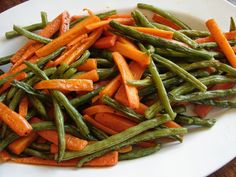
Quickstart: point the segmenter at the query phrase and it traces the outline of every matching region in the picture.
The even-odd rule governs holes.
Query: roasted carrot
[[[99,80],[99,76],[96,69],[90,71],[74,76],[73,80],[74,79],[88,79],[94,82],[98,81]]]
[[[206,27],[207,25],[208,29],[211,33],[211,34],[215,40],[218,44],[220,48],[223,52],[232,66],[235,67],[236,67],[236,56],[232,48],[226,38],[221,31],[216,22],[214,19],[211,19],[206,22]]]
[[[133,24],[134,22],[133,18],[113,18],[115,19],[111,19],[105,20],[95,23],[90,24],[86,26],[86,29],[89,31],[95,30],[95,29],[103,27],[109,24],[110,21],[114,20],[122,24],[129,25]]]
[[[70,150],[78,151],[84,148],[88,143],[86,140],[83,140],[73,136],[69,134],[67,134],[65,135],[66,143],[66,147],[69,151]],[[56,131],[50,130],[44,130],[42,131],[38,131],[37,134],[49,141],[57,145],[58,145],[58,135]]]
[[[4,92],[6,90],[11,87],[11,84],[13,80],[19,80],[17,81],[25,79],[27,77],[27,73],[23,72],[21,73],[20,73],[14,77],[10,79],[0,87],[0,94]]]
[[[84,119],[91,124],[97,128],[100,129],[106,133],[110,135],[113,135],[119,133],[115,131],[114,130],[107,127],[98,122],[88,115],[84,115]]]
[[[73,15],[72,17],[71,15],[70,22],[74,22],[74,21],[79,19],[83,16],[77,15]]]
[[[119,36],[117,40],[122,43],[127,45],[135,49],[138,49],[136,45],[129,40],[123,37]]]
[[[197,43],[215,42],[215,40],[213,36],[207,36],[209,37],[199,38],[195,40]],[[236,40],[236,30],[233,31],[224,33],[223,34],[227,40]]]
[[[100,113],[111,113],[116,114],[122,116],[123,116],[123,114],[119,112],[115,109],[106,105],[95,105],[90,107],[89,107],[83,110],[83,114],[85,114],[90,116]]]
[[[236,53],[236,46],[233,46],[232,48],[235,53]]]
[[[22,137],[16,140],[7,147],[11,150],[10,151],[18,155],[22,153],[26,147],[27,148],[33,141],[35,141],[37,137],[37,134],[35,132],[31,132],[30,134],[24,137]]]
[[[136,123],[129,120],[121,116],[115,114],[109,113],[99,113],[95,115],[95,120],[101,124],[117,132],[121,132],[131,127],[136,125]]]
[[[91,59],[93,58],[89,59],[84,63],[78,67],[77,68],[78,71],[87,71],[96,70],[97,68],[97,60],[95,59]]]
[[[70,14],[66,11],[65,10],[62,14],[61,19],[62,17],[61,22],[60,31],[60,35],[61,35],[68,31],[70,26]]]
[[[133,110],[136,112],[140,114],[144,114],[146,109],[149,107],[144,104],[140,102],[139,107]]]
[[[178,30],[183,29],[171,21],[163,17],[158,14],[154,14],[152,18],[153,20],[154,21],[158,23],[163,24],[172,28],[176,30]]]
[[[140,32],[141,32],[155,36],[156,36],[168,39],[172,39],[173,37],[173,35],[174,33],[170,31],[167,31],[159,29],[152,28],[142,27],[131,27],[134,29]]]
[[[50,80],[43,80],[34,85],[34,88],[37,89],[55,89],[69,91],[89,91],[93,90],[93,82],[91,80],[85,79],[54,79]]]
[[[179,128],[183,127],[181,126],[175,122],[173,121],[169,121],[163,124],[169,128]]]
[[[50,147],[50,153],[55,154],[58,152],[58,146],[54,144],[51,144]]]
[[[8,151],[1,151],[0,154],[0,162],[4,162],[10,160],[11,157],[10,156],[7,152]]]
[[[29,134],[32,130],[32,129],[31,125],[27,122],[27,120],[20,115],[13,111],[4,104],[0,102],[0,110],[1,114],[0,119],[6,124],[16,133],[20,136],[25,136]]]
[[[69,48],[77,44],[81,44],[84,43],[84,39],[88,38],[88,34],[86,33],[84,34],[83,34],[79,36],[73,40],[69,43],[68,42],[67,47],[69,47]]]
[[[116,44],[112,47],[110,49],[115,52],[118,52],[125,57],[126,57],[137,62],[141,65],[146,66],[150,63],[150,58],[147,54],[127,45],[120,42],[116,42]]]
[[[112,36],[108,36],[101,38],[98,40],[97,41],[94,45],[95,48],[104,49],[109,48],[114,46],[117,38],[118,37],[114,35]]]
[[[100,19],[96,16],[89,16],[89,17],[79,23],[62,35],[55,39],[51,42],[46,45],[40,49],[36,51],[36,55],[40,57],[45,56],[49,54],[59,48],[67,44],[75,38],[80,35],[83,34],[87,33],[85,26],[92,23],[100,21]]]
[[[19,105],[19,113],[22,117],[26,117],[28,112],[28,104],[29,106],[28,98],[27,97],[23,97],[20,102]]]
[[[11,58],[11,62],[14,63],[18,61],[27,50],[29,46],[31,46],[33,42],[31,41],[27,43],[18,50]]]
[[[36,157],[32,157],[18,158],[9,157],[9,159],[13,161],[13,162],[26,164],[43,165],[51,166],[70,167],[74,167],[78,164],[79,160],[78,158],[61,162],[58,163],[57,161],[53,160],[49,160]],[[84,164],[83,166],[88,167],[103,167],[116,165],[118,161],[118,152],[116,151],[112,151],[100,157],[95,158],[92,160]]]

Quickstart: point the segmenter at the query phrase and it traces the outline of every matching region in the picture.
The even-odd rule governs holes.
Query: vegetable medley
[[[215,106],[220,107],[232,108],[236,107],[236,103],[231,99],[236,93],[234,86],[236,79],[236,26],[232,16],[230,22],[230,31],[222,33],[214,18],[205,22],[209,31],[194,30],[175,16],[166,11],[151,5],[139,3],[136,10],[126,14],[118,13],[114,10],[98,14],[86,9],[88,16],[72,16],[65,10],[49,23],[45,12],[41,12],[41,22],[29,26],[21,27],[14,25],[13,31],[6,32],[6,38],[10,39],[22,35],[29,39],[15,54],[0,58],[0,65],[12,64],[7,72],[0,72],[0,160],[5,161],[12,161],[19,163],[57,166],[96,167],[113,166],[119,161],[137,158],[152,154],[160,150],[162,144],[175,141],[182,142],[188,128],[200,127],[213,127],[215,119],[204,118]],[[186,113],[186,108],[190,104],[197,116],[191,116]],[[140,9],[150,10],[152,14],[152,19],[147,18]]]

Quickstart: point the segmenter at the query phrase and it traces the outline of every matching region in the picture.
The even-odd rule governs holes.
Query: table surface
[[[224,166],[220,169],[209,176],[207,177],[236,177],[236,158],[234,159],[230,162]],[[28,1],[26,0],[0,0],[0,13],[10,8],[23,2]],[[236,0],[230,0],[228,1],[235,2],[236,2]]]

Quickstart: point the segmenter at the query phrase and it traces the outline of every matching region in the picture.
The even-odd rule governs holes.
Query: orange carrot
[[[131,47],[120,42],[116,42],[116,43],[113,47],[109,48],[113,51],[118,52],[125,57],[126,57],[139,63],[140,65],[145,66],[149,65],[150,61],[150,57],[146,54],[145,53],[133,48],[134,47]]]
[[[118,150],[118,153],[126,153],[132,151],[132,149],[133,149],[131,145],[129,146],[123,147]]]
[[[36,51],[36,55],[40,57],[45,56],[51,53],[57,49],[67,44],[75,38],[80,35],[83,34],[87,33],[85,26],[92,23],[100,21],[100,19],[96,16],[89,16],[89,17],[79,23],[62,35],[55,39],[51,42],[46,45],[40,49]]]
[[[233,46],[232,48],[235,53],[236,53],[236,46]]]
[[[62,17],[61,22],[60,31],[60,35],[61,35],[68,31],[70,26],[70,14],[66,11],[65,10],[62,14],[61,19]]]
[[[99,93],[100,97],[100,98],[104,95],[106,94],[107,95],[111,97],[112,97],[119,87],[122,81],[122,79],[120,75],[117,76],[108,83],[103,90]]]
[[[13,80],[19,80],[17,81],[25,79],[27,77],[27,73],[23,72],[21,73],[20,73],[14,77],[10,79],[0,87],[0,95],[2,93],[9,88],[10,88],[11,84]]]
[[[129,40],[123,37],[119,36],[117,40],[122,43],[127,45],[135,49],[138,49],[136,45]]]
[[[121,116],[116,115],[111,113],[98,113],[97,115],[96,113],[95,119],[97,122],[117,132],[121,132],[127,129],[136,125],[136,123],[129,120]]]
[[[50,153],[55,154],[58,152],[58,146],[54,144],[51,144],[50,147]]]
[[[99,39],[94,45],[95,48],[104,49],[109,48],[114,46],[117,38],[118,37],[114,35],[112,36],[107,36]]]
[[[83,79],[53,79],[49,80],[43,80],[34,85],[34,88],[37,89],[56,89],[70,91],[92,91],[93,89],[93,82],[91,80]]]
[[[113,108],[106,105],[96,105],[89,107],[83,110],[83,114],[89,115],[90,116],[100,113],[109,113],[118,114],[116,115],[125,116],[122,113]]]
[[[47,140],[41,137],[38,137],[37,141],[36,142],[40,144],[44,144],[48,141]]]
[[[97,60],[95,59],[88,59],[87,61],[78,67],[77,68],[78,71],[87,71],[96,70],[97,68]]]
[[[179,128],[183,127],[181,126],[175,122],[173,121],[169,121],[163,124],[169,128]]]
[[[130,70],[128,65],[125,60],[121,54],[117,52],[113,52],[112,55],[115,62],[121,74],[122,78],[126,93],[128,99],[129,107],[132,108],[138,108],[139,106],[139,100],[138,91],[136,87],[131,86],[126,83],[127,80],[132,80],[134,79],[131,71]]]
[[[149,107],[144,104],[140,102],[139,107],[133,110],[136,112],[140,114],[144,114],[146,109]]]
[[[19,105],[19,113],[22,117],[26,117],[27,116],[28,108],[29,103],[27,97],[23,97],[20,102]]]
[[[236,56],[232,48],[227,40],[221,31],[214,19],[211,19],[207,21],[206,24],[213,37],[218,44],[220,48],[223,52],[232,66],[235,67],[236,67]]]
[[[80,44],[84,43],[84,41],[83,40],[87,38],[88,38],[88,34],[86,33],[84,34],[83,34],[79,36],[73,40],[69,43],[68,42],[67,47],[71,47],[79,43]]]
[[[0,154],[0,162],[4,162],[10,160],[11,157],[10,156],[7,151],[1,151]]]
[[[134,22],[133,18],[114,18],[116,19],[112,19],[104,20],[99,22],[86,25],[85,29],[86,28],[88,31],[96,30],[95,29],[103,27],[109,24],[110,21],[114,20],[122,24],[129,25],[133,24]]]
[[[12,161],[18,163],[28,164],[41,165],[53,166],[68,167],[74,167],[78,164],[79,160],[78,158],[61,162],[58,163],[57,161],[53,160],[44,159],[36,157],[29,157],[21,158],[7,157]],[[118,160],[118,152],[116,151],[112,151],[100,157],[94,158],[94,159],[90,161],[85,163],[83,166],[88,167],[100,167],[113,166],[117,164]]]
[[[84,119],[91,124],[97,128],[100,129],[106,133],[110,135],[113,135],[119,133],[115,131],[114,130],[107,127],[98,122],[88,115],[84,115]]]
[[[152,18],[153,20],[154,21],[158,23],[163,24],[172,28],[176,30],[178,30],[183,29],[177,25],[168,19],[167,19],[163,17],[158,14],[154,14]]]
[[[70,22],[74,22],[74,21],[79,19],[83,16],[78,15],[74,15],[70,18]]]
[[[26,51],[27,51],[28,47],[32,45],[32,41],[27,43],[19,49],[11,58],[11,62],[14,63],[18,61]]]
[[[111,19],[124,18],[131,18],[133,17],[129,14],[116,14],[114,15],[108,16],[108,17],[104,19]]]
[[[197,43],[215,42],[215,40],[213,36],[207,36],[209,37],[199,38],[195,40]],[[224,33],[223,34],[227,40],[236,40],[236,30],[233,31]]]
[[[34,132],[31,132],[28,136],[22,137],[18,139],[11,143],[8,147],[11,151],[12,152],[18,155],[22,153],[25,149],[26,148],[34,141],[36,140],[37,136],[38,135]]]
[[[170,31],[167,31],[159,29],[152,28],[142,27],[131,27],[134,29],[140,32],[141,32],[155,36],[156,36],[168,39],[172,39],[173,37],[173,35],[174,33]]]
[[[70,150],[78,151],[84,148],[88,143],[86,140],[83,140],[73,136],[69,134],[66,134],[65,137],[66,143],[66,147],[69,151]],[[42,130],[44,131],[39,131],[37,132],[40,136],[53,143],[57,145],[58,145],[58,135],[56,131],[50,130]]]
[[[76,77],[75,75],[73,79],[82,79],[80,80],[86,79],[84,80],[88,79],[94,82],[98,81],[99,80],[99,76],[96,69],[90,71],[77,75]]]

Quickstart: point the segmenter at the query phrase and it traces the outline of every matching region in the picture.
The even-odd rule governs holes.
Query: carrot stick
[[[95,82],[99,80],[99,76],[96,69],[89,71],[78,75],[72,78],[75,79],[81,79],[82,80],[84,79],[87,80],[85,79],[90,80],[94,82]]]
[[[25,79],[27,77],[27,73],[23,72],[21,73],[20,73],[14,77],[10,79],[0,87],[0,94],[4,92],[6,90],[11,87],[11,84],[13,80],[19,80],[17,81]]]
[[[114,36],[109,36],[103,37],[98,40],[97,41],[94,45],[95,48],[104,49],[109,48],[114,46],[116,41],[117,37],[116,35],[112,35]]]
[[[142,27],[131,27],[134,29],[140,32],[141,32],[155,36],[156,36],[168,39],[172,39],[173,37],[173,35],[174,33],[170,31],[167,31],[159,29],[152,28]]]
[[[95,121],[96,121],[101,124],[117,132],[121,132],[127,129],[136,125],[136,123],[129,120],[121,116],[116,115],[111,113],[97,113],[95,117]]]
[[[71,47],[79,43],[80,44],[81,44],[85,41],[82,41],[87,38],[88,38],[88,34],[86,33],[84,34],[83,34],[79,36],[73,40],[69,43],[68,42],[67,47]]]
[[[110,21],[114,20],[122,24],[129,25],[133,24],[134,22],[133,18],[114,18],[116,19],[112,19],[104,20],[99,22],[86,25],[85,29],[86,28],[88,31],[96,30],[95,29],[103,27],[109,24]]]
[[[236,46],[233,46],[232,48],[235,53],[236,53]]]
[[[150,57],[146,54],[145,53],[133,48],[134,47],[131,47],[122,43],[118,42],[116,42],[116,43],[113,47],[109,48],[113,51],[118,52],[125,57],[126,57],[139,63],[140,65],[145,66],[149,65],[150,61]]]
[[[129,40],[123,37],[119,36],[117,40],[122,43],[127,45],[135,49],[138,49],[136,45]]]
[[[26,117],[28,112],[28,107],[29,103],[27,97],[23,97],[20,102],[19,105],[19,113],[22,117]]]
[[[95,59],[88,59],[87,61],[78,67],[77,68],[78,71],[87,71],[96,70],[97,68],[97,60]]]
[[[213,37],[218,44],[220,48],[223,52],[232,66],[235,67],[236,67],[236,56],[232,48],[227,40],[221,31],[214,19],[211,19],[206,22],[206,27],[207,25],[208,29],[211,33]]]
[[[74,21],[79,19],[83,16],[78,15],[74,15],[70,18],[70,22],[74,22]]]
[[[61,19],[62,17],[61,22],[60,31],[60,35],[61,35],[68,31],[70,26],[70,14],[66,11],[65,10],[62,14]]]
[[[139,107],[133,110],[136,112],[140,114],[144,114],[146,109],[149,107],[144,104],[140,102]]]
[[[175,122],[173,121],[169,121],[163,124],[169,128],[179,128],[183,127],[181,126]]]
[[[73,136],[69,134],[66,134],[65,137],[66,143],[66,147],[68,150],[72,150],[77,151],[81,150],[89,143],[85,140],[83,140]],[[50,130],[42,130],[44,131],[39,131],[37,132],[38,134],[39,135],[45,139],[57,145],[58,145],[58,135],[56,131]]]
[[[26,59],[34,54],[34,52],[43,46],[43,44],[35,42],[36,41],[29,41],[18,51],[16,53],[11,59],[12,62],[14,63],[20,59],[24,61]],[[62,14],[61,14],[55,18],[52,22],[48,23],[46,27],[38,33],[38,35],[49,38],[59,30],[61,23],[61,18]],[[32,48],[31,45],[34,44],[34,45]],[[24,53],[27,51],[27,54]],[[24,54],[26,55],[23,55]],[[22,58],[24,59],[21,59]]]
[[[195,40],[197,43],[215,42],[215,40],[213,36],[207,36],[209,37],[199,38]],[[233,31],[224,33],[223,34],[227,40],[236,40],[236,30]]]
[[[119,87],[122,81],[122,79],[120,75],[117,76],[108,83],[105,87],[99,94],[100,98],[104,95],[106,94],[107,95],[111,97],[112,97]]]
[[[100,19],[96,16],[89,16],[89,17],[79,23],[62,35],[55,39],[51,42],[46,45],[40,49],[36,51],[36,55],[40,57],[46,56],[47,55],[51,53],[57,49],[67,44],[75,38],[80,35],[83,34],[87,33],[87,29],[84,27],[87,25],[96,22],[100,21]]]
[[[28,136],[22,137],[16,140],[8,146],[8,147],[11,151],[12,152],[18,155],[22,153],[25,149],[26,148],[34,141],[36,140],[37,136],[37,134],[35,132],[31,132]]]
[[[113,135],[119,133],[115,131],[114,130],[107,127],[98,122],[88,115],[84,115],[84,119],[91,124],[97,128],[100,129],[106,133],[110,135]]]
[[[58,146],[54,144],[51,144],[50,147],[50,153],[55,154],[58,152]]]
[[[163,17],[158,14],[154,14],[152,18],[153,20],[154,21],[158,23],[163,24],[172,28],[176,30],[178,30],[183,29],[171,21]]]
[[[89,115],[90,116],[100,113],[111,113],[116,114],[121,116],[125,116],[123,114],[119,112],[115,109],[106,105],[95,105],[90,107],[89,107],[83,110],[83,114]]]
[[[54,79],[50,80],[43,80],[34,85],[34,88],[37,89],[56,89],[70,91],[92,91],[93,89],[93,82],[91,80],[83,79]]]
[[[14,158],[12,157],[9,159],[13,161],[13,162],[26,164],[43,165],[51,166],[70,167],[75,167],[79,161],[79,159],[78,158],[61,162],[58,163],[57,161],[53,160],[49,160],[36,157],[15,158]],[[92,160],[84,164],[83,166],[88,167],[99,167],[112,166],[117,164],[118,160],[118,152],[116,151],[112,151],[100,157],[95,158]]]
[[[1,151],[0,154],[0,162],[4,162],[10,160],[10,155],[6,152],[8,151]]]
[[[126,83],[127,80],[132,80],[134,79],[129,67],[125,60],[121,54],[117,52],[113,52],[112,55],[115,62],[121,74],[122,78],[126,93],[128,99],[129,107],[132,108],[138,108],[139,106],[139,100],[138,91],[136,87],[131,86]]]
[[[29,134],[32,130],[32,128],[30,124],[20,115],[13,111],[5,105],[4,104],[0,102],[0,113],[1,111],[0,120],[1,120],[5,123],[16,133],[20,136],[25,136]]]

